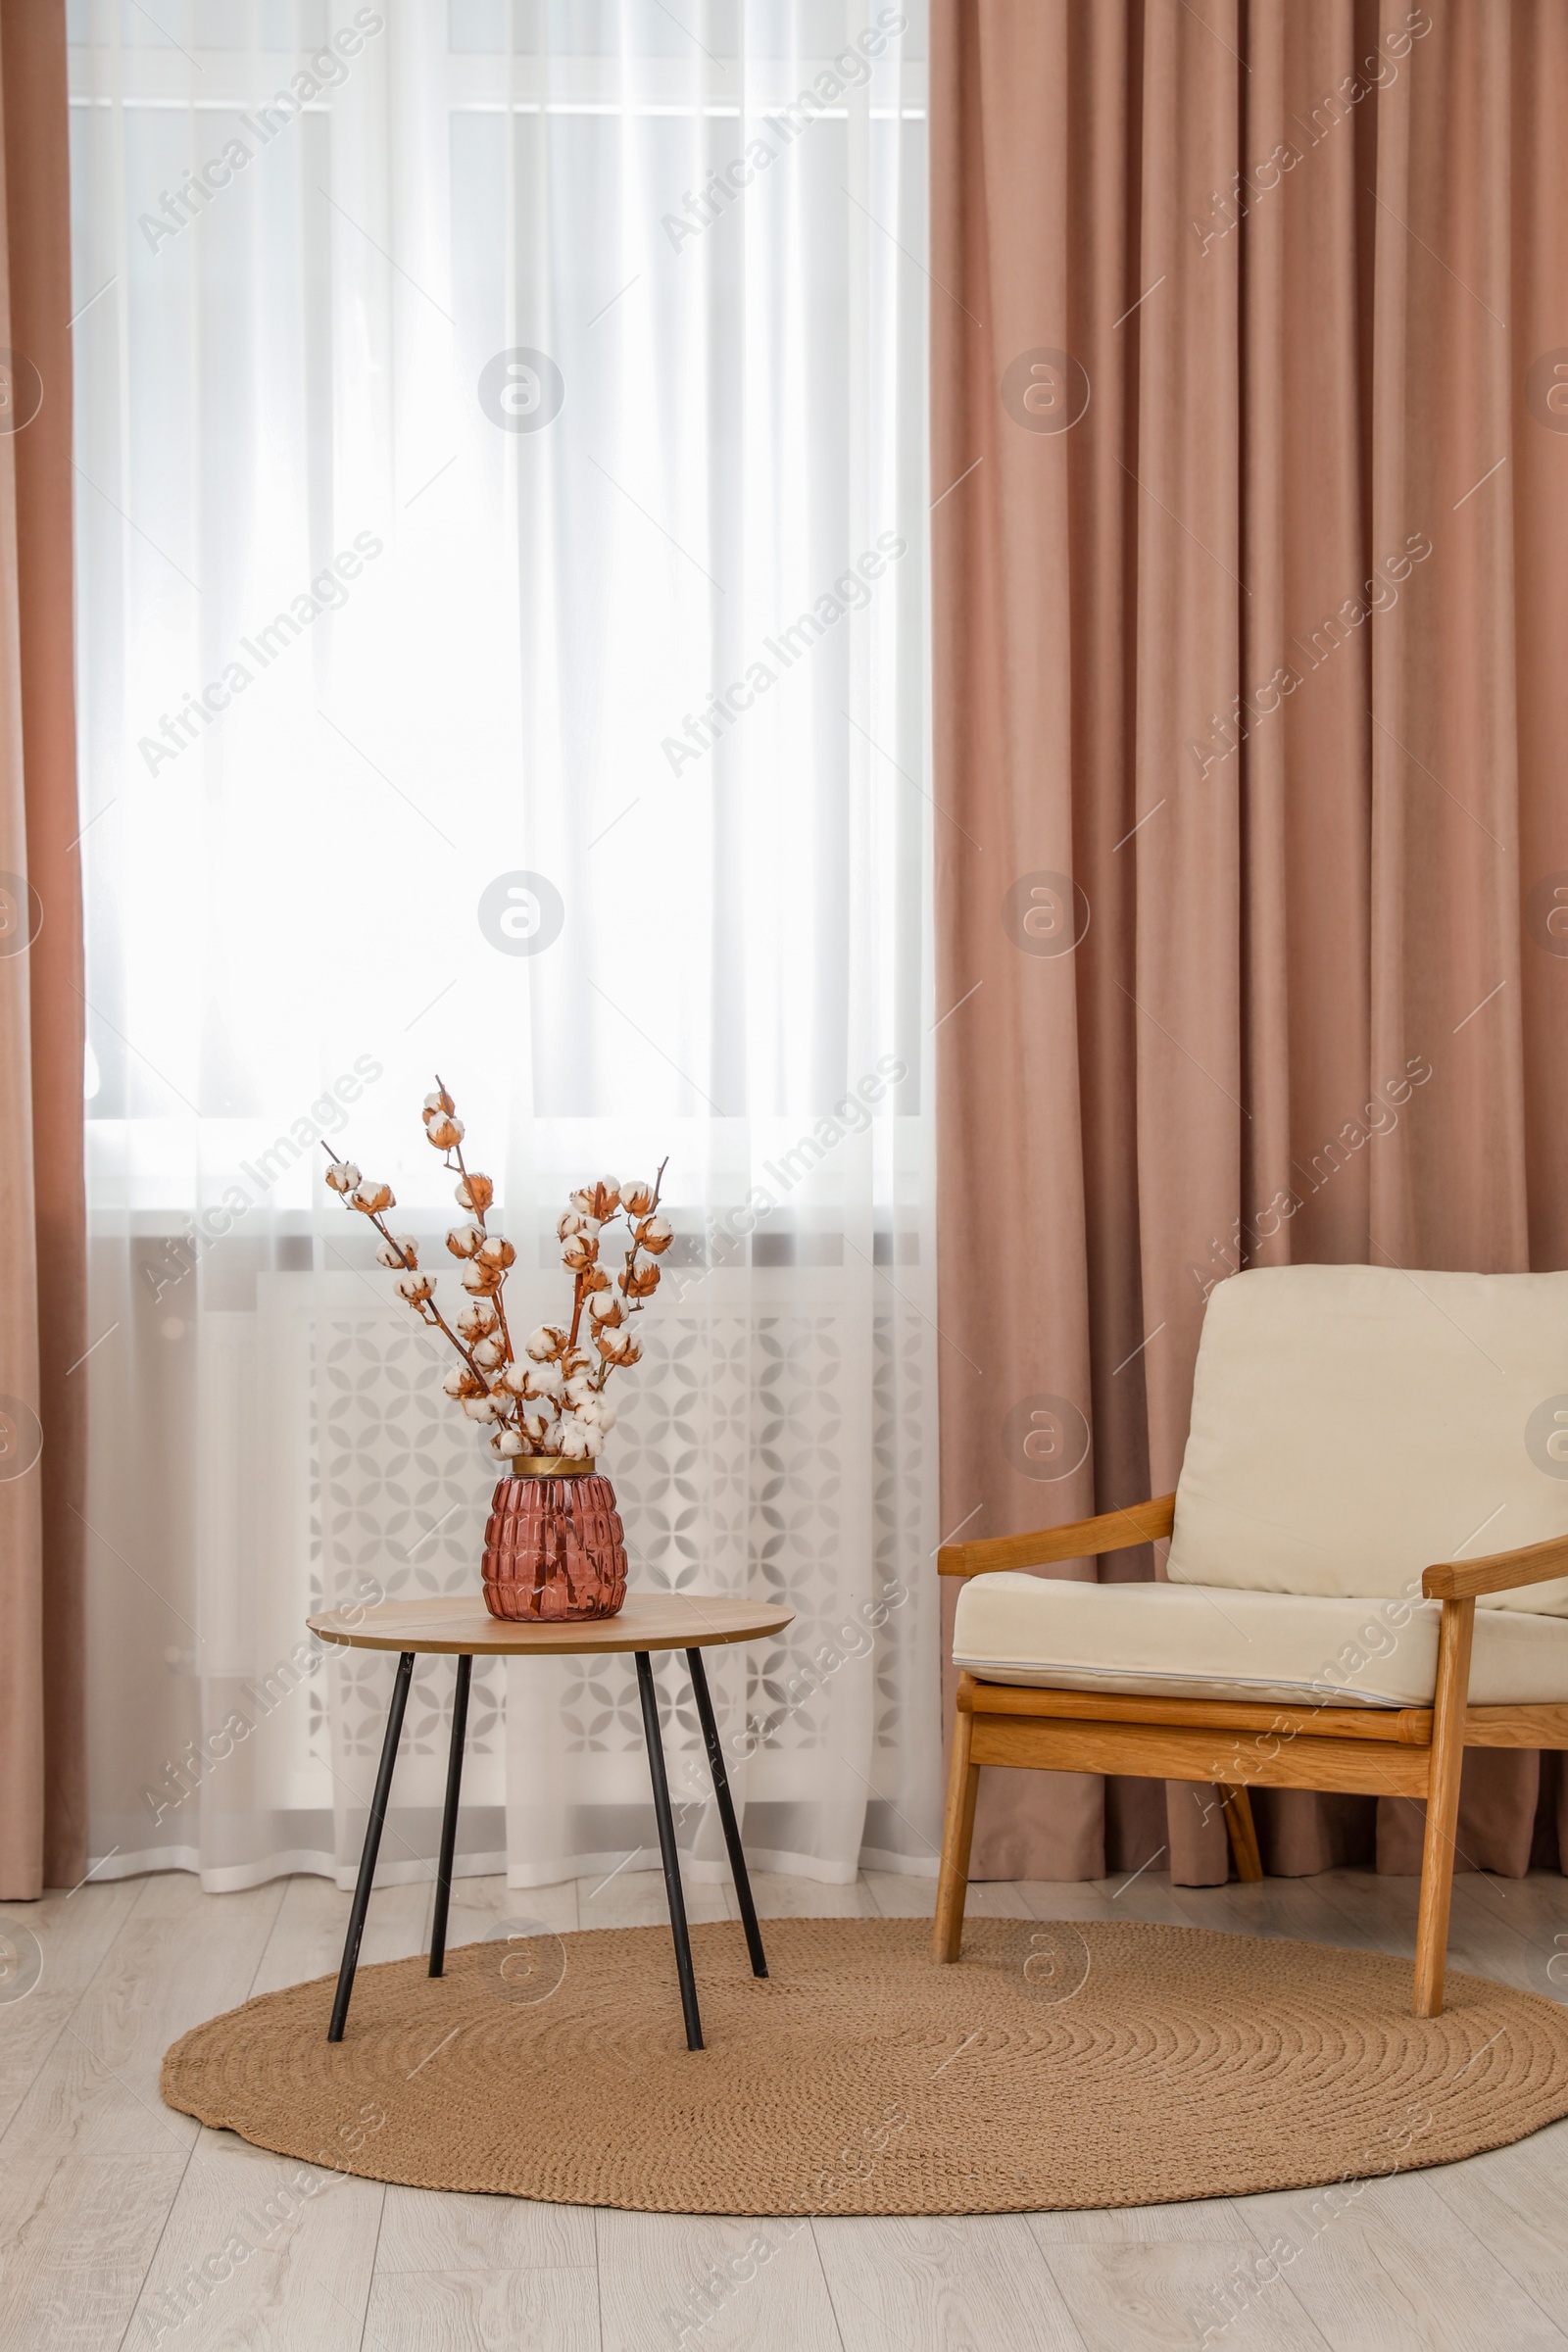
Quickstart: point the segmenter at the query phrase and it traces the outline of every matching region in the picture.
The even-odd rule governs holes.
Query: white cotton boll
[[[530,1364],[530,1395],[558,1398],[563,1395],[566,1383],[559,1363],[550,1362],[541,1364]]]
[[[463,1409],[469,1418],[481,1422],[493,1421],[499,1416],[500,1408],[495,1398],[489,1396],[463,1398]]]
[[[446,1246],[452,1254],[461,1258],[470,1258],[477,1253],[485,1238],[480,1227],[471,1221],[453,1227],[446,1236]]]
[[[432,1298],[435,1286],[431,1276],[417,1272],[408,1272],[400,1275],[395,1285],[397,1292],[409,1303],[416,1305]]]
[[[516,1456],[524,1451],[524,1439],[517,1430],[508,1427],[497,1431],[490,1440],[491,1448],[497,1454],[504,1457]]]
[[[543,1363],[558,1358],[566,1346],[567,1334],[564,1327],[547,1325],[536,1328],[525,1343],[526,1352],[535,1361]]]
[[[600,1394],[596,1393],[578,1409],[582,1417],[590,1421],[602,1437],[614,1427],[617,1419],[616,1409]]]
[[[564,1456],[570,1458],[585,1458],[592,1454],[592,1432],[588,1426],[571,1414],[563,1414],[556,1427],[557,1449]]]
[[[463,1308],[457,1319],[457,1329],[466,1339],[472,1342],[482,1339],[498,1329],[498,1319],[494,1310],[482,1300],[477,1300]]]
[[[443,1378],[441,1385],[446,1395],[452,1397],[461,1398],[467,1384],[471,1377],[465,1366],[458,1364],[451,1367]]]
[[[378,1244],[376,1251],[377,1262],[386,1267],[402,1270],[414,1269],[417,1263],[416,1246],[413,1237],[400,1236],[391,1241],[383,1239]]]
[[[472,1352],[475,1363],[487,1370],[493,1370],[505,1361],[505,1348],[497,1337],[488,1337],[479,1341],[474,1347]]]
[[[362,1182],[362,1174],[358,1165],[349,1160],[339,1161],[333,1160],[328,1164],[325,1180],[329,1187],[340,1194],[352,1194]]]
[[[564,1383],[564,1393],[566,1397],[574,1407],[579,1407],[593,1394],[588,1374],[580,1373],[573,1376]]]

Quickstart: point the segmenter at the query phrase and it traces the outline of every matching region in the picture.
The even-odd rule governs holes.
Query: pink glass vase
[[[495,1488],[486,1527],[482,1570],[484,1601],[491,1615],[510,1621],[567,1621],[609,1618],[622,1607],[627,1586],[627,1562],[622,1525],[611,1480],[596,1473],[591,1460],[566,1464],[558,1457],[519,1456]]]

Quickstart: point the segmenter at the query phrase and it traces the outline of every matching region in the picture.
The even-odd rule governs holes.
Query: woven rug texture
[[[770,1977],[752,1979],[739,1927],[715,1923],[692,1931],[707,2048],[686,2050],[669,1934],[661,1928],[529,1935],[459,1948],[433,1982],[421,1957],[360,1969],[343,2043],[324,2039],[335,1981],[325,1978],[259,1997],[189,2032],[165,2057],[162,2092],[171,2106],[308,2165],[409,2185],[645,2211],[750,2215],[953,2215],[1135,2206],[1316,2186],[1453,2161],[1517,2140],[1568,2113],[1568,2008],[1485,1979],[1451,1974],[1443,2017],[1412,2018],[1410,1963],[1375,1953],[1159,1925],[971,1920],[959,1964],[936,1965],[925,1921],[780,1918],[763,1923]]]

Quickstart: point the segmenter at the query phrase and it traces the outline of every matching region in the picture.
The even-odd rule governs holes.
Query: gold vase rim
[[[519,1455],[505,1457],[510,1475],[534,1478],[555,1477],[582,1477],[596,1474],[596,1457],[567,1457],[557,1454]]]

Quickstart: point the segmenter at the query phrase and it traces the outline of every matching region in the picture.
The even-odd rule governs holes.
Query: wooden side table
[[[714,1595],[633,1593],[612,1619],[568,1622],[508,1622],[492,1617],[478,1595],[392,1602],[311,1617],[307,1626],[325,1642],[400,1653],[328,2034],[329,2042],[342,2039],[416,1653],[456,1654],[458,1663],[429,1960],[429,1976],[442,1976],[472,1657],[630,1652],[634,1654],[688,2046],[702,2049],[703,2037],[650,1654],[654,1651],[684,1648],[755,1976],[766,1977],[767,1969],[701,1650],[779,1633],[793,1621],[793,1611]]]

